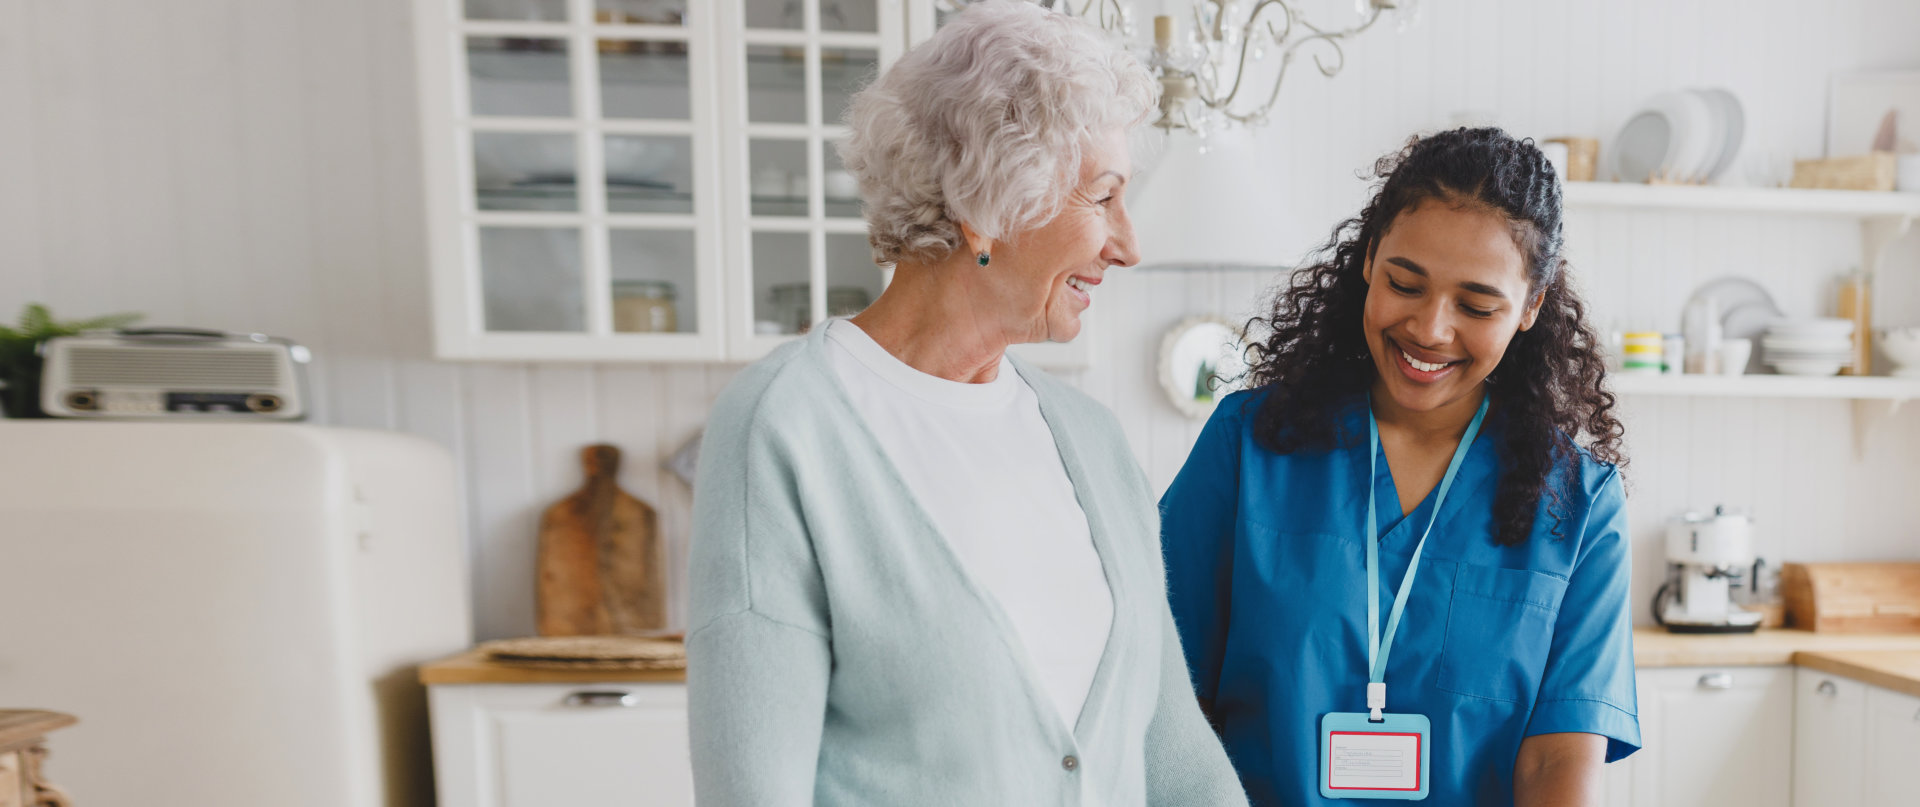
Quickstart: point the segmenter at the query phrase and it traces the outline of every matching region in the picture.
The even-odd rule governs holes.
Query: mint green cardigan
[[[1198,708],[1166,602],[1155,500],[1110,412],[1080,392],[1018,360],[1014,367],[1035,391],[1089,524],[1115,602],[1111,634],[1076,726],[1066,726],[1043,690],[1011,623],[942,538],[841,388],[827,360],[823,326],[743,371],[715,403],[701,450],[690,555],[689,686],[692,751],[697,800],[702,807],[784,807],[788,805],[1123,807],[1174,805],[1229,807],[1248,803],[1226,755]]]

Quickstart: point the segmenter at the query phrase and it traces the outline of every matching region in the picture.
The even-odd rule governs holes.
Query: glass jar
[[[635,279],[615,279],[611,283],[614,331],[619,332],[677,332],[675,304],[677,293],[673,284],[664,281]]]
[[[801,334],[807,331],[812,321],[810,283],[795,283],[776,285],[770,289],[771,307],[775,319],[780,325],[783,334]]]

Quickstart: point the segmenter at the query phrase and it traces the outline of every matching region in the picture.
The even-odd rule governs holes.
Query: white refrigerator
[[[398,434],[294,424],[93,422],[0,420],[0,707],[67,711],[81,722],[50,737],[46,774],[82,807],[185,805],[206,807],[425,807],[433,802],[425,696],[414,665],[464,649],[472,641],[466,554],[460,533],[457,477],[451,456],[431,442]]]

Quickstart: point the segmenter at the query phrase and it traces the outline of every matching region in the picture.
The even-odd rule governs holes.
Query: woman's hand
[[[1515,807],[1597,807],[1600,803],[1600,785],[1607,745],[1606,737],[1594,734],[1569,732],[1535,735],[1524,739],[1517,754],[1514,772]]]

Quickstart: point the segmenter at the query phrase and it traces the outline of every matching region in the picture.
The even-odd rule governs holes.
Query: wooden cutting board
[[[537,630],[543,636],[639,634],[666,627],[664,561],[656,514],[653,508],[617,487],[620,451],[612,445],[598,444],[583,448],[581,456],[586,478],[582,488],[545,510],[540,526],[538,555]]]
[[[1790,625],[1803,629],[1822,632],[1874,632],[1879,633],[1920,632],[1920,563],[1881,562],[1877,563],[1852,563],[1786,564],[1782,566],[1781,587]]]

